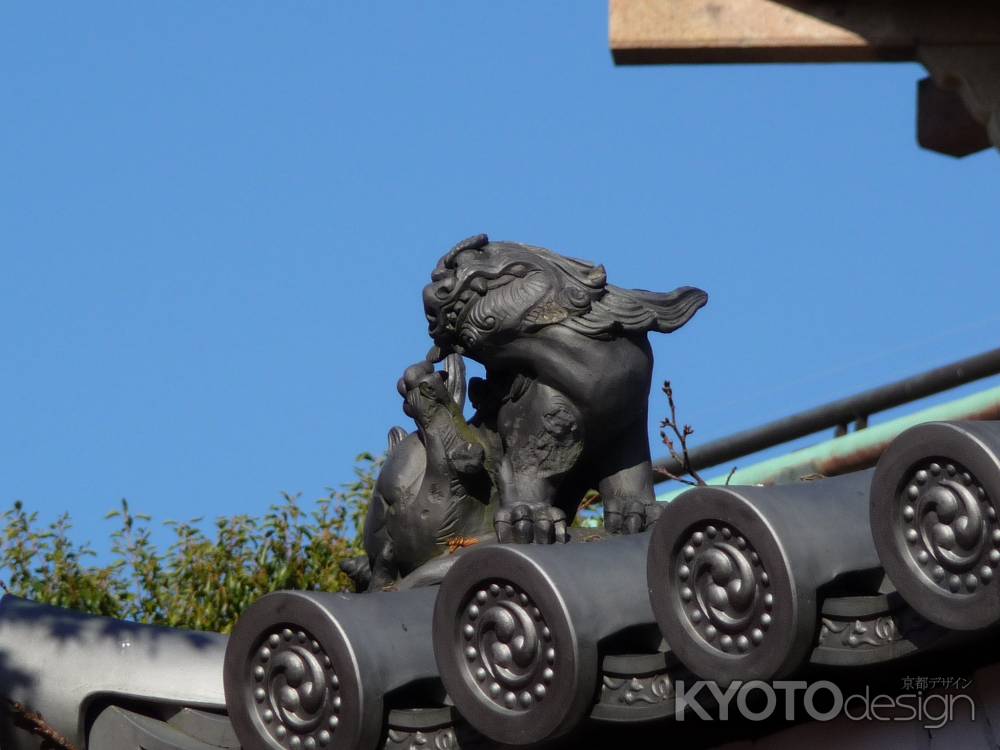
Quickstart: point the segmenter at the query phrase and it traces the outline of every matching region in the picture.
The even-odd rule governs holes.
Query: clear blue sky
[[[349,479],[355,453],[383,450],[386,428],[405,421],[393,383],[428,347],[419,294],[437,257],[458,239],[482,231],[605,263],[612,283],[662,290],[693,283],[711,292],[710,304],[683,331],[655,338],[656,380],[673,379],[683,415],[704,440],[998,345],[998,157],[993,151],[958,161],[919,150],[914,141],[914,94],[918,65],[616,68],[610,59],[605,3],[122,2],[6,5],[0,13],[0,404],[0,505],[19,499],[48,517],[71,510],[82,537],[104,545],[104,514],[122,498],[161,519],[264,511],[285,489],[312,498]],[[654,390],[651,422],[666,406]]]

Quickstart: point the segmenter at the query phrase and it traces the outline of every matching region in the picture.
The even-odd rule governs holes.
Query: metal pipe
[[[1000,420],[1000,385],[945,404],[941,404],[850,434],[736,470],[728,481],[734,485],[773,484],[793,482],[802,477],[812,475],[832,476],[874,466],[885,449],[894,438],[910,427],[927,422],[951,420]],[[669,501],[689,488],[681,487],[657,496],[659,501]],[[728,476],[722,475],[708,480],[708,484],[724,484]]]
[[[743,431],[691,449],[688,454],[691,466],[696,471],[723,463],[826,429],[865,419],[870,415],[983,378],[1000,373],[1000,348],[927,371],[927,372],[873,389],[777,420],[763,426]],[[675,474],[682,474],[684,469],[676,459],[668,458],[655,461],[654,466]],[[656,473],[653,481],[659,483],[667,480]]]

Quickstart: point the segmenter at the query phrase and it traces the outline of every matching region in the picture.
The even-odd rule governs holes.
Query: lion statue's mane
[[[608,283],[604,266],[560,255],[545,248],[510,242],[489,242],[487,235],[477,235],[458,244],[439,261],[424,295],[431,336],[436,342],[443,341],[457,352],[464,353],[499,328],[507,332],[531,332],[548,325],[560,325],[590,338],[601,339],[654,332],[669,333],[683,325],[707,300],[707,294],[700,289],[685,287],[664,293],[622,288]],[[517,326],[501,325],[500,318],[511,317],[513,313],[520,313]],[[435,358],[443,357],[447,352],[443,350]]]

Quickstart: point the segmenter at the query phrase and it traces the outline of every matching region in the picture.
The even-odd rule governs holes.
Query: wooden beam
[[[959,158],[987,149],[992,145],[986,127],[971,114],[958,90],[940,88],[932,78],[925,78],[918,82],[917,109],[917,141],[920,146],[929,150]]]
[[[965,45],[1000,44],[1000,3],[992,0],[689,0],[610,0],[609,36],[614,60],[617,64],[799,62],[842,62],[916,59],[917,45]]]
[[[971,115],[985,127],[987,136],[992,144],[1000,150],[1000,45],[991,46],[937,46],[929,45],[920,47],[919,55],[920,60],[932,75],[934,82],[939,88],[957,93]]]

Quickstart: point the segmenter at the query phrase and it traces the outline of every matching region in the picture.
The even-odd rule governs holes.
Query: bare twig
[[[687,438],[695,432],[688,423],[679,428],[676,415],[676,406],[670,381],[665,381],[662,388],[663,392],[667,396],[670,415],[660,422],[660,435],[663,442],[667,447],[672,458],[681,465],[683,471],[678,475],[657,466],[656,471],[664,477],[694,486],[707,484],[691,465],[688,451]],[[667,432],[668,428],[672,432],[680,447],[680,452],[676,449],[674,441]]]
[[[697,486],[700,484],[683,476],[676,475],[664,468],[660,467],[654,467],[654,471],[667,479],[677,481],[690,486]]]
[[[46,750],[52,748],[64,750],[77,750],[75,746],[63,735],[49,724],[40,713],[31,710],[21,703],[7,699],[5,699],[14,718],[15,725],[42,739],[42,748]]]
[[[598,491],[592,490],[587,492],[580,504],[580,505],[577,511],[578,514],[590,509],[601,502],[601,497]]]

